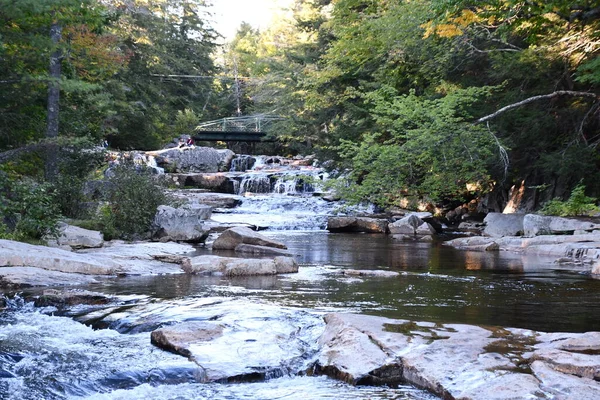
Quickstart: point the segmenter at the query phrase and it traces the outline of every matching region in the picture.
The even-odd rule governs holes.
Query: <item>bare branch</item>
[[[513,104],[508,105],[502,108],[491,114],[478,119],[475,123],[476,124],[482,123],[492,119],[505,112],[525,105],[536,101],[549,99],[561,96],[586,97],[595,100],[599,100],[600,96],[594,93],[586,92],[570,91],[566,91],[556,91],[550,94],[534,96]]]
[[[23,154],[26,154],[40,151],[45,149],[49,147],[49,141],[43,141],[14,149],[13,149],[2,152],[0,152],[0,164],[1,164],[19,157]]]

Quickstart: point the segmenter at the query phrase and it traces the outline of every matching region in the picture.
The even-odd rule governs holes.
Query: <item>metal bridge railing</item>
[[[225,118],[217,120],[209,121],[202,123],[194,129],[199,132],[204,131],[236,132],[243,132],[254,133],[263,132],[267,128],[269,123],[283,118],[278,116],[266,114],[252,116],[234,117]]]

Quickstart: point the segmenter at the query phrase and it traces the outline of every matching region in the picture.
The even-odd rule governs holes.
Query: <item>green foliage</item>
[[[487,130],[467,122],[469,105],[476,101],[479,97],[489,95],[491,88],[470,88],[456,91],[440,99],[427,99],[414,94],[394,96],[391,88],[385,87],[368,95],[368,102],[373,103],[377,127],[380,133],[364,135],[362,142],[357,144],[345,140],[340,147],[340,155],[350,161],[351,172],[338,191],[343,196],[354,202],[368,201],[383,206],[396,205],[407,196],[425,197],[431,200],[440,200],[446,198],[460,198],[467,193],[466,184],[474,184],[480,187],[487,187],[490,180],[488,169],[493,159],[495,141]]]
[[[98,218],[103,228],[103,233],[110,238],[136,239],[145,238],[150,231],[158,206],[171,203],[169,199],[151,172],[142,167],[127,164],[123,164],[112,169],[109,179],[113,187],[109,192],[106,205],[100,208]]]
[[[11,177],[7,173],[0,171],[0,238],[16,240],[27,240],[40,239],[47,236],[53,236],[57,234],[57,224],[60,215],[49,186],[27,179],[21,179],[17,177]]]
[[[597,198],[585,196],[585,186],[580,182],[572,191],[568,200],[564,201],[560,199],[554,199],[545,204],[540,212],[545,215],[554,215],[566,217],[569,216],[586,216],[600,211],[600,207],[596,206]]]

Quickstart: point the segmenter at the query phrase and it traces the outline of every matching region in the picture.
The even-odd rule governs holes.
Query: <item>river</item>
[[[263,233],[285,243],[301,264],[299,273],[279,276],[232,278],[205,276],[175,275],[108,279],[101,284],[81,288],[118,296],[119,307],[76,306],[63,313],[52,307],[37,308],[22,299],[40,292],[34,288],[21,293],[7,292],[9,307],[0,314],[0,399],[298,399],[436,399],[431,394],[411,387],[354,387],[328,378],[307,375],[316,350],[316,340],[323,328],[322,316],[328,312],[351,312],[425,321],[525,328],[543,331],[581,332],[600,329],[598,317],[600,282],[584,275],[556,270],[551,260],[503,254],[462,252],[445,246],[440,242],[399,241],[385,235],[365,234],[332,234],[323,230],[323,224],[333,205],[318,198],[297,193],[293,196],[281,194],[248,197],[240,207],[215,214],[214,219],[228,222],[243,221],[272,227]],[[258,380],[249,382],[203,383],[197,365],[180,356],[156,348],[150,342],[150,332],[161,325],[190,320],[199,321],[217,320],[231,326],[242,324],[252,332],[299,327],[306,356]],[[347,268],[393,270],[401,273],[396,278],[352,277],[341,274]],[[217,359],[231,349],[216,346],[211,350]],[[197,254],[211,253],[208,249],[199,246]]]

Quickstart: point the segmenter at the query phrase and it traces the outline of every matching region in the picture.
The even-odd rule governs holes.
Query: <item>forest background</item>
[[[40,220],[54,207],[64,215],[73,214],[77,191],[102,160],[91,149],[107,139],[113,149],[158,149],[178,135],[191,133],[199,122],[240,114],[271,113],[284,117],[271,132],[277,142],[260,150],[288,155],[316,153],[318,158],[342,173],[336,190],[350,201],[368,201],[383,207],[402,205],[407,197],[451,204],[491,192],[504,193],[516,182],[540,192],[540,200],[566,196],[578,183],[586,187],[588,194],[600,195],[600,56],[600,5],[597,1],[451,0],[299,0],[268,28],[261,31],[243,23],[231,42],[218,46],[219,35],[210,24],[210,4],[203,0],[0,0],[0,210],[4,215],[3,230],[14,232],[14,226],[40,197]]]

